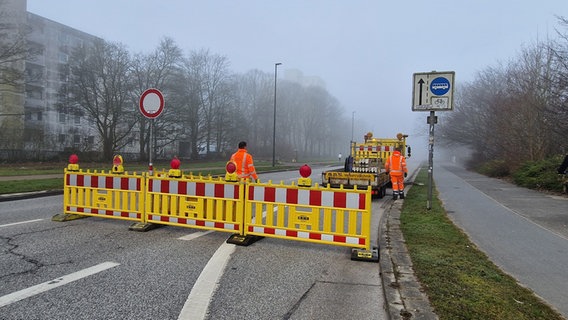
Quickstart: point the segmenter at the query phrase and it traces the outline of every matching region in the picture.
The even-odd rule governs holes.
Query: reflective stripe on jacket
[[[236,165],[236,172],[239,178],[245,179],[249,178],[258,179],[253,162],[252,156],[246,152],[246,149],[240,149],[231,156],[231,161],[234,161]]]
[[[404,156],[401,155],[400,151],[395,151],[387,160],[385,164],[385,170],[391,174],[392,175],[398,175],[402,176],[404,174],[402,173],[407,173],[406,161]]]

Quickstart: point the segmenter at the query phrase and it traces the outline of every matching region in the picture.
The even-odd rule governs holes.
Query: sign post
[[[144,91],[140,97],[139,103],[139,107],[140,111],[146,118],[150,119],[150,130],[149,153],[149,175],[152,176],[153,174],[153,170],[152,157],[154,152],[153,147],[153,135],[154,119],[159,116],[162,112],[164,108],[164,98],[162,94],[158,89],[151,88]]]
[[[429,125],[429,145],[428,168],[428,190],[427,209],[430,210],[432,206],[433,184],[433,160],[434,138],[434,126],[437,122],[437,118],[434,111],[453,111],[453,93],[455,72],[432,72],[428,73],[415,73],[413,76],[413,98],[412,111],[429,111],[430,115],[426,118]]]

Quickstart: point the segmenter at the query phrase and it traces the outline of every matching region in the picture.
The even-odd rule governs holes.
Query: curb
[[[0,195],[0,202],[19,200],[29,199],[43,197],[48,196],[59,195],[63,194],[63,190],[62,189],[60,190],[49,190],[33,192],[20,193],[10,194],[4,194]]]
[[[433,311],[427,296],[424,291],[414,273],[413,266],[405,244],[404,238],[400,229],[400,216],[403,200],[392,201],[392,203],[386,208],[384,218],[381,222],[380,231],[383,236],[379,238],[381,260],[380,258],[381,276],[386,304],[387,312],[391,320],[428,319],[440,319]]]

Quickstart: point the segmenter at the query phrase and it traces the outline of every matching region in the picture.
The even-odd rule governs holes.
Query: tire
[[[348,156],[347,158],[346,156],[344,168],[344,172],[351,172],[353,167],[353,158],[352,156]]]
[[[377,198],[380,199],[384,197],[384,187],[379,187],[377,191],[378,191],[377,194]]]

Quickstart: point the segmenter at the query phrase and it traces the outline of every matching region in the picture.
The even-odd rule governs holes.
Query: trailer
[[[350,147],[351,151],[349,156],[345,159],[345,163],[343,168],[326,171],[322,172],[322,185],[328,186],[334,188],[365,188],[371,187],[373,198],[383,198],[386,194],[386,189],[391,187],[390,178],[384,167],[385,162],[395,149],[399,149],[404,157],[410,157],[411,153],[411,148],[406,143],[407,135],[401,133],[397,134],[396,138],[373,138],[373,134],[370,132],[364,136],[364,143],[359,143],[352,141]]]

